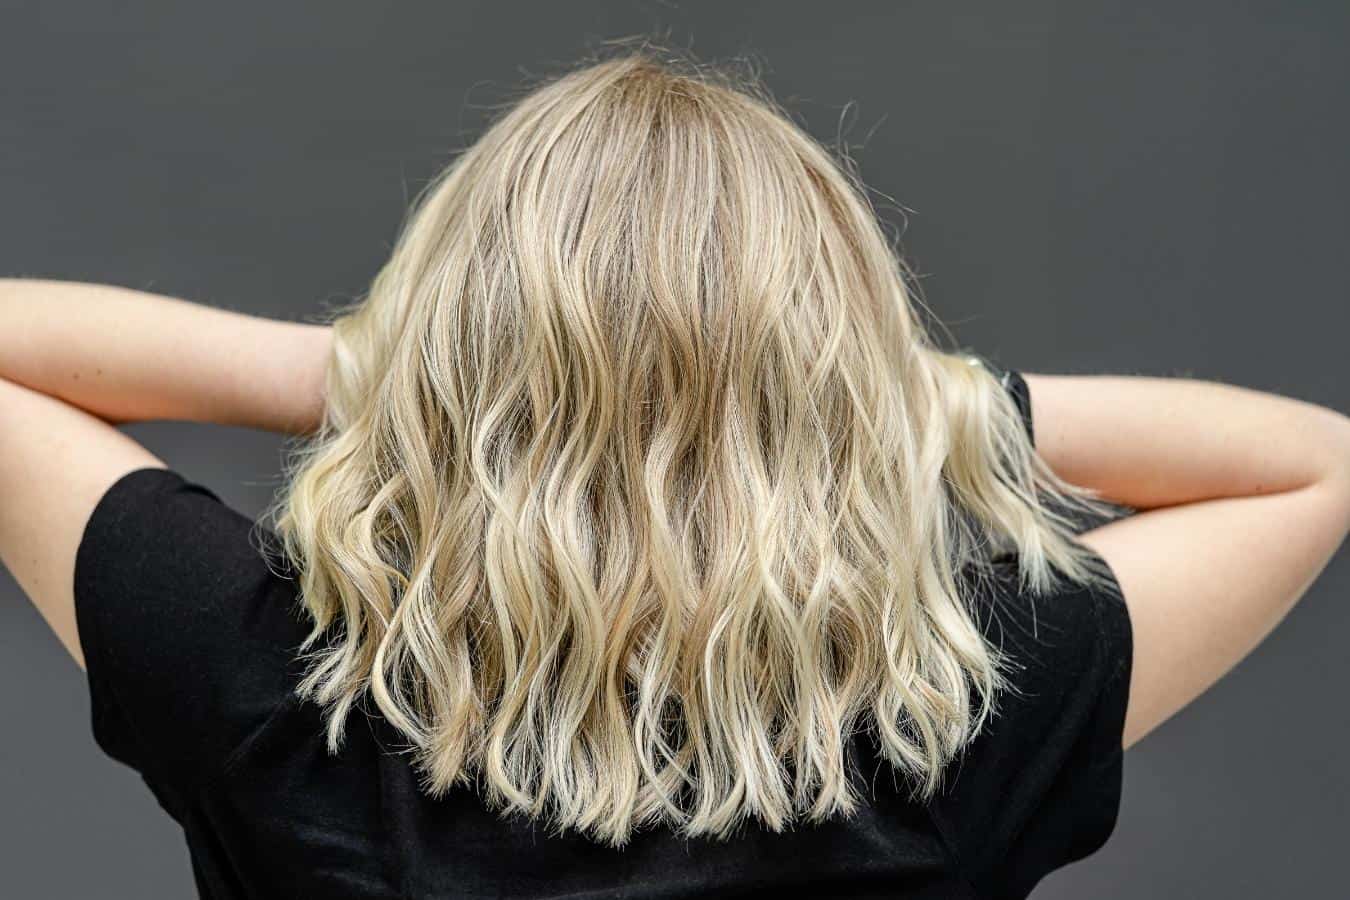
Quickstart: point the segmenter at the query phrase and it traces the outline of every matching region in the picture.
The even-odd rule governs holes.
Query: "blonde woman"
[[[1262,640],[1318,576],[1350,527],[1350,419],[1288,398],[1197,380],[1023,374],[936,344],[917,317],[900,264],[851,174],[760,93],[710,71],[637,52],[580,68],[525,95],[425,191],[367,296],[323,325],[270,321],[114,287],[12,279],[0,288],[0,549],[5,563],[88,676],[98,745],[137,771],[184,832],[204,897],[693,897],[803,891],[822,896],[1023,898],[1045,874],[1102,846],[1116,824],[1124,750],[1205,690]],[[111,427],[154,418],[273,428],[299,437],[269,525],[248,518]]]

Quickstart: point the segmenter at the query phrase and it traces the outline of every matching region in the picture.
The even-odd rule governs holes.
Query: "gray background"
[[[842,133],[894,224],[907,220],[903,249],[923,275],[926,300],[965,344],[1027,371],[1195,374],[1347,408],[1347,159],[1350,154],[1350,4],[1335,2],[736,3],[591,1],[576,3],[4,3],[0,29],[0,272],[116,282],[272,316],[300,318],[360,293],[387,252],[405,203],[521,77],[573,59],[601,39],[654,31],[712,60],[752,52],[770,88],[827,141]],[[1334,896],[1342,891],[1350,781],[1345,762],[1349,564],[1342,552],[1294,614],[1225,681],[1127,755],[1125,800],[1117,832],[1103,852],[1044,881],[1038,898]],[[5,897],[180,897],[193,890],[181,837],[131,772],[101,757],[90,739],[85,682],[7,575],[0,575],[0,877]],[[259,432],[160,422],[128,429],[162,457],[251,514],[261,509],[278,481],[280,439]]]

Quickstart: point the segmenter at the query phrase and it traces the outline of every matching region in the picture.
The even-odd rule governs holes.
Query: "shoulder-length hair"
[[[301,694],[324,706],[330,749],[337,751],[353,706],[368,696],[413,749],[427,791],[476,783],[489,804],[621,846],[636,828],[663,823],[685,834],[725,836],[750,817],[773,829],[852,811],[861,800],[847,773],[846,744],[865,727],[921,796],[938,788],[944,768],[987,719],[1007,678],[968,605],[969,587],[996,552],[1016,552],[1023,586],[1034,591],[1097,577],[1062,508],[1096,502],[1056,477],[1034,452],[1016,406],[991,372],[935,345],[913,310],[905,270],[850,166],[808,136],[754,84],[642,50],[577,69],[531,90],[421,194],[387,263],[362,301],[337,313],[323,428],[297,449],[273,514],[312,622]]]

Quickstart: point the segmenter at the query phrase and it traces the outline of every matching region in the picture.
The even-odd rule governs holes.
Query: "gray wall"
[[[660,30],[709,59],[753,51],[771,88],[827,139],[844,129],[866,179],[909,217],[903,246],[924,277],[926,300],[964,343],[1027,371],[1190,374],[1267,389],[1346,409],[1350,155],[1350,4],[1322,3],[1033,2],[980,4],[700,2],[183,4],[4,3],[0,41],[0,272],[111,281],[280,317],[299,317],[360,292],[387,251],[408,195],[436,170],[519,75],[574,58],[595,40]],[[1097,856],[1048,878],[1037,896],[1248,898],[1338,895],[1350,804],[1345,637],[1350,631],[1350,563],[1343,552],[1288,621],[1223,683],[1128,754],[1124,808],[1116,836]],[[10,897],[177,897],[192,891],[182,840],[131,772],[99,756],[90,738],[84,681],[7,576],[0,576],[0,863],[1,892]],[[260,510],[278,480],[280,441],[271,434],[156,423],[128,429],[173,465],[250,513]]]

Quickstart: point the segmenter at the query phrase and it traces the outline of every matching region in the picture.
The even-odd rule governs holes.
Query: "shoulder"
[[[1038,594],[1020,589],[1015,556],[995,563],[995,577],[972,588],[972,609],[986,638],[1004,654],[1011,666],[1013,704],[1031,688],[1043,693],[1066,694],[1082,686],[1074,683],[1073,675],[1105,674],[1129,665],[1132,657],[1128,651],[1132,635],[1126,606],[1113,572],[1102,558],[1092,553],[1108,580],[1104,585],[1077,584],[1065,581],[1052,591]]]
[[[97,501],[87,520],[76,552],[74,576],[76,588],[86,595],[116,587],[134,595],[158,586],[201,588],[203,577],[231,570],[256,580],[267,567],[253,520],[223,502],[215,492],[168,467],[144,467],[131,470],[112,482]]]
[[[1122,793],[1123,757],[1122,739],[1132,657],[1130,622],[1117,583],[1095,586],[1066,583],[1054,591],[1037,595],[1018,590],[1014,559],[998,567],[998,577],[972,589],[972,611],[991,644],[1003,653],[1008,686],[997,697],[993,716],[956,761],[933,808],[972,879],[993,896],[1024,896],[1045,874],[1099,850],[1114,831]]]
[[[86,662],[96,740],[107,753],[170,787],[184,790],[215,773],[240,743],[286,700],[296,677],[296,650],[309,632],[294,586],[265,529],[223,501],[212,491],[169,468],[138,468],[113,482],[93,509],[77,548],[74,573],[75,613]]]

